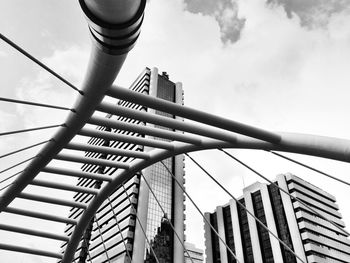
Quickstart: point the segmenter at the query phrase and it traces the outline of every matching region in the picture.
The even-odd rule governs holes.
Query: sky
[[[185,105],[272,131],[294,132],[312,134],[350,139],[350,125],[348,120],[350,91],[348,87],[350,62],[350,2],[346,0],[216,0],[151,0],[147,3],[141,35],[135,47],[130,53],[115,83],[127,88],[145,67],[157,67],[160,72],[167,71],[171,80],[183,82],[185,95]],[[78,87],[83,79],[89,56],[90,40],[86,23],[77,1],[3,0],[0,12],[0,32],[18,44]],[[23,99],[69,107],[73,105],[77,94],[67,86],[45,72],[5,43],[0,42],[0,97]],[[279,173],[290,172],[335,195],[346,225],[350,226],[350,211],[347,204],[348,188],[340,184],[264,152],[238,149],[233,149],[229,151],[263,174],[272,179]],[[191,154],[236,196],[241,196],[243,187],[261,179],[216,151],[205,151]],[[0,102],[0,132],[62,123],[67,113]],[[211,182],[190,161],[186,159],[186,189],[202,210],[212,212],[216,206],[226,204],[230,198]],[[49,138],[53,134],[52,130],[0,137],[0,155],[23,146]],[[340,162],[292,154],[287,155],[348,181],[349,164]],[[187,200],[186,207],[186,240],[203,249],[203,221]],[[11,258],[12,262],[50,262],[45,258],[32,257],[0,251],[0,258]],[[13,157],[0,159],[0,170],[34,155],[38,148]],[[29,247],[39,247],[57,251],[57,244],[17,235]],[[16,217],[0,214],[0,219],[25,224]],[[8,236],[6,232],[0,231],[0,240]],[[59,233],[62,227],[55,226],[51,229]],[[12,173],[1,173],[1,179]],[[11,171],[19,171],[20,167]],[[68,211],[62,210],[63,215]]]

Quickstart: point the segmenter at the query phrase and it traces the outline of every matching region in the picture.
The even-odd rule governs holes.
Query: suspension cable
[[[144,180],[148,188],[152,194],[159,207],[164,215],[166,214],[165,210],[164,210],[155,194],[142,172],[140,172],[140,173]],[[181,244],[184,250],[190,259],[192,263],[194,263],[190,255],[183,242],[180,238],[173,225],[169,219],[167,217],[167,220],[169,223],[171,227],[177,238]]]
[[[220,240],[225,246],[229,252],[234,258],[238,263],[240,263],[240,262],[235,254],[232,250],[222,238],[211,223],[210,222],[204,215],[200,209],[185,189],[180,183],[176,177],[164,163],[163,161],[160,161],[177,184],[186,195],[189,199],[200,214],[205,221],[210,227],[211,229]]]
[[[83,91],[80,90],[72,84],[57,73],[55,72],[47,66],[31,55],[23,49],[6,37],[2,34],[0,32],[0,38],[5,42],[18,51],[31,60],[51,74],[66,84],[73,89],[79,92],[79,94],[84,95]]]
[[[338,178],[324,172],[312,167],[305,164],[296,160],[281,154],[277,153],[273,151],[267,151],[275,155],[292,162],[297,164],[301,166],[316,172],[321,174],[325,176],[335,180],[346,185],[350,186],[350,183]]]
[[[218,149],[220,150],[233,159],[254,173],[276,187],[281,191],[286,194],[292,199],[297,201],[303,205],[318,216],[320,217],[324,220],[331,224],[335,227],[341,231],[345,234],[349,236],[350,234],[344,229],[343,229],[335,223],[325,217],[318,212],[309,205],[300,199],[296,197],[295,197],[282,188],[278,186],[279,185],[275,183],[270,180],[269,179],[253,169],[229,153],[222,149]]]
[[[46,126],[35,128],[25,129],[13,131],[1,133],[0,132],[0,136],[10,135],[19,133],[23,133],[26,132],[39,130],[52,128],[61,127],[65,125],[66,124],[61,124],[57,125],[54,125]]]
[[[132,261],[132,259],[128,249],[123,235],[118,221],[117,216],[115,213],[114,209],[109,196],[108,197],[107,199],[112,210],[113,216],[116,222],[118,230],[120,233],[122,240],[123,243],[126,251],[126,253],[130,260],[131,263]]]
[[[52,140],[47,140],[45,141],[34,144],[33,145],[22,148],[8,153],[0,156],[0,159],[14,154],[18,153],[31,148],[35,147],[48,142]]]
[[[156,263],[160,263],[157,256],[154,251],[148,238],[146,232],[143,227],[140,220],[137,215],[137,213],[135,213],[136,220],[137,220],[144,235],[147,243],[149,245],[150,249],[156,260]],[[129,195],[126,191],[125,186],[122,182],[122,186],[126,194],[130,204],[132,205],[132,203]]]
[[[0,170],[0,174],[5,172],[20,165],[33,159],[37,157],[38,156],[34,156],[32,157],[27,159],[12,166],[5,169],[1,171]]]
[[[75,109],[72,109],[65,107],[53,105],[47,104],[38,103],[24,100],[20,100],[12,99],[8,98],[0,97],[0,101],[10,102],[12,103],[23,104],[35,106],[49,108],[57,109],[62,110],[69,110],[73,111]]]
[[[0,181],[0,184],[10,179],[23,172],[24,170],[21,171],[16,173]]]
[[[100,225],[99,225],[97,217],[95,215],[94,219],[95,217],[95,221],[96,223],[98,228],[99,234],[101,238],[104,250],[107,257],[108,262],[110,262],[110,260],[107,250],[103,237],[100,227]]]
[[[305,263],[305,261],[300,258],[289,246],[276,235],[260,220],[248,209],[237,199],[221,184],[207,171],[197,162],[190,156],[186,153],[184,154],[187,156],[191,159],[192,163],[193,162],[206,174],[225,192],[242,208],[251,216],[252,216],[259,225],[267,231],[274,237],[278,240],[281,245],[282,245],[297,258],[302,262]]]

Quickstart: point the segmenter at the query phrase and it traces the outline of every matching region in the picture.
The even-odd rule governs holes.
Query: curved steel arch
[[[155,149],[149,152],[150,156],[149,160],[136,160],[131,163],[129,169],[117,172],[112,181],[102,189],[90,204],[81,217],[70,239],[65,252],[62,263],[70,262],[81,239],[87,225],[98,209],[107,198],[125,181],[129,180],[135,173],[144,169],[151,165],[168,158],[179,154],[210,149],[223,148],[238,148],[247,149],[270,150],[274,150],[304,154],[349,162],[350,154],[350,141],[320,136],[292,133],[280,133],[281,139],[281,143],[278,145],[263,141],[243,136],[237,136],[231,135],[236,138],[236,143],[220,141],[206,138],[202,140],[200,145],[196,145],[176,142],[173,143],[174,147],[173,151],[161,149]]]

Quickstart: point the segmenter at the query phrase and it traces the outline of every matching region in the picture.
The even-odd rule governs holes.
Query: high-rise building
[[[184,251],[181,242],[184,242],[184,197],[181,188],[175,183],[167,168],[173,173],[179,182],[183,184],[184,168],[184,157],[181,155],[163,160],[166,167],[161,163],[157,163],[146,169],[136,174],[115,191],[103,204],[97,212],[93,221],[87,230],[75,255],[76,262],[85,262],[86,259],[96,263],[103,262],[130,262],[132,257],[132,262],[152,262],[153,255],[149,245],[146,240],[148,239],[160,262],[169,263],[183,263],[183,257]],[[151,70],[146,68],[130,86],[131,90],[183,105],[183,92],[181,83],[173,83],[165,72],[159,75],[156,68]],[[95,138],[91,138],[88,143],[92,145],[97,145],[136,151],[149,151],[153,148],[129,143]],[[82,166],[82,170],[91,173],[101,173],[111,176],[119,170],[115,168],[86,164]],[[149,112],[171,118],[175,116],[125,101],[119,101],[118,105],[136,110]],[[112,161],[129,162],[131,157],[109,155],[87,152],[86,156],[90,157],[107,159]],[[139,137],[149,138],[148,135],[103,127],[96,127],[100,130]],[[106,118],[141,125],[156,126],[141,121],[107,114]],[[91,179],[81,178],[77,181],[79,186],[100,188],[102,183]],[[86,194],[80,193],[74,196],[75,201],[86,202],[92,197]],[[141,174],[145,177],[163,208],[165,212],[162,211],[153,195],[150,191]],[[72,207],[69,218],[76,218],[80,216],[81,210]],[[68,225],[65,231],[68,236],[72,233],[72,226]],[[173,225],[181,241],[174,235],[169,222]],[[146,239],[143,231],[146,231],[147,239]],[[161,242],[165,238],[167,242]]]
[[[194,244],[186,242],[185,245],[187,252],[185,252],[185,263],[201,263],[204,261],[203,250],[196,247]]]
[[[275,183],[281,188],[311,207],[313,211],[285,193],[272,184],[255,183],[243,189],[243,197],[237,199],[263,223],[306,263],[350,263],[350,243],[347,232],[342,231],[345,227],[334,196],[292,174],[277,175]],[[275,262],[294,263],[301,262],[270,233],[265,229],[238,204],[233,199],[227,205],[217,207],[213,213],[205,213],[206,218],[233,252],[241,263]],[[215,234],[211,227],[205,222],[205,241],[207,262],[220,263],[237,262],[229,251]],[[340,229],[322,218],[327,218],[340,228]]]

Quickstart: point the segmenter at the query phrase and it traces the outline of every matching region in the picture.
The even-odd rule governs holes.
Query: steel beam
[[[77,223],[77,221],[69,218],[61,217],[45,213],[36,212],[34,211],[11,207],[6,207],[4,211],[5,212],[19,215],[24,216],[26,216],[40,219],[62,223],[76,225]]]
[[[24,234],[51,239],[59,240],[64,241],[68,241],[69,239],[69,237],[61,235],[50,233],[45,232],[37,230],[30,229],[14,226],[7,225],[3,224],[0,224],[0,230],[8,231],[13,232]]]
[[[127,89],[115,86],[113,86],[107,91],[107,95],[123,100],[129,101],[138,104],[178,116],[215,127],[218,127],[226,130],[244,135],[272,143],[279,143],[281,138],[280,138],[279,134],[275,133],[238,122],[209,113],[174,103],[165,100],[150,96]]]
[[[60,259],[62,259],[63,255],[59,253],[52,252],[30,248],[19,246],[12,245],[8,244],[4,244],[0,243],[0,249],[3,250],[18,252],[30,254],[40,256],[50,257]]]
[[[87,207],[87,205],[82,203],[71,201],[54,198],[45,196],[41,196],[27,193],[20,193],[18,196],[18,198],[27,199],[29,200],[41,202],[54,204],[64,206],[81,208],[82,209],[86,209]]]
[[[54,157],[54,159],[67,161],[71,162],[75,162],[89,164],[106,166],[111,167],[119,168],[124,169],[128,169],[129,167],[130,166],[126,163],[114,161],[104,160],[106,159],[92,158],[86,157],[69,154],[67,154],[59,153],[58,155]]]
[[[164,130],[166,129],[155,128],[150,126],[140,125],[129,123],[122,121],[114,120],[96,116],[92,116],[88,122],[95,125],[105,126],[116,129],[121,130],[136,132],[142,134],[153,136],[173,141],[173,140],[197,145],[201,144],[201,139],[195,136],[188,134],[177,133],[174,131]]]
[[[178,120],[158,115],[131,109],[109,103],[104,101],[98,106],[97,110],[103,112],[121,116],[138,120],[153,124],[158,125],[177,130],[199,135],[224,141],[235,143],[236,141],[236,134],[223,130],[215,128],[205,125],[201,125],[198,123],[188,123]]]
[[[77,133],[80,135],[91,137],[101,138],[107,140],[119,141],[129,143],[146,146],[171,150],[173,149],[173,145],[171,143],[158,140],[149,139],[138,136],[125,135],[111,132],[100,131],[92,129],[84,128],[82,130]]]
[[[108,181],[106,182],[112,181],[112,178],[109,176],[92,173],[77,171],[70,169],[59,168],[57,167],[46,166],[46,167],[42,169],[42,172],[50,173],[76,177],[81,178],[86,178],[95,180]]]
[[[150,158],[149,154],[144,152],[133,150],[127,150],[114,148],[110,147],[102,146],[91,145],[74,142],[71,142],[67,144],[65,148],[68,149],[81,151],[90,152],[101,153],[114,155],[118,156],[122,156],[138,158],[143,159],[148,159]]]
[[[98,190],[91,188],[82,187],[78,186],[71,185],[58,183],[57,182],[43,181],[45,180],[34,179],[31,183],[31,185],[41,186],[44,187],[62,190],[71,191],[76,192],[89,194],[96,195],[98,192]]]

